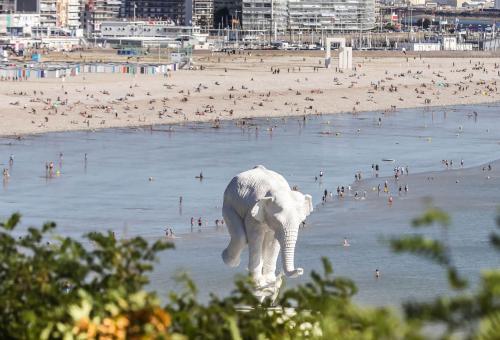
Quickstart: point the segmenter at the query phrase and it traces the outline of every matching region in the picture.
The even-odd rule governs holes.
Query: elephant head
[[[298,234],[299,226],[313,210],[312,197],[296,191],[291,191],[279,195],[262,198],[255,204],[250,213],[259,222],[264,223],[275,232],[275,236],[280,245],[284,272],[288,277],[296,277],[303,274],[303,268],[295,268],[294,261],[295,246]]]

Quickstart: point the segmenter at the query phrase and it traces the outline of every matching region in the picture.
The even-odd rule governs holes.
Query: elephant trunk
[[[291,277],[295,277],[300,276],[303,272],[301,268],[295,268],[294,261],[295,245],[297,240],[298,232],[298,228],[285,228],[278,235],[278,242],[280,243],[283,267],[286,276]]]

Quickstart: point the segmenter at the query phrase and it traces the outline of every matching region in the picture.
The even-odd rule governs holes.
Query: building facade
[[[192,0],[192,15],[191,22],[193,26],[198,26],[204,30],[212,29],[214,25],[214,0]]]
[[[245,30],[254,30],[274,32],[283,32],[287,30],[288,22],[287,24],[288,15],[287,0],[242,0],[242,28]]]
[[[58,7],[61,8],[61,6],[58,6],[58,0],[39,0],[39,6],[40,22],[41,26],[48,27],[56,27],[58,22]]]
[[[160,20],[165,20],[172,21],[179,25],[190,24],[192,7],[186,0],[123,0],[120,10],[120,16],[124,18],[137,19]]]
[[[0,14],[0,35],[14,36],[19,37],[24,37],[32,35],[32,28],[40,25],[40,14],[32,14],[16,13],[14,14]]]
[[[121,0],[88,0],[84,8],[82,22],[82,27],[88,34],[92,34],[99,33],[101,29],[101,24],[106,21],[110,21],[115,20],[119,17],[121,4],[122,4]]]
[[[375,0],[288,0],[288,29],[292,31],[307,32],[344,32],[372,30],[375,26],[375,15],[376,11],[375,4]]]

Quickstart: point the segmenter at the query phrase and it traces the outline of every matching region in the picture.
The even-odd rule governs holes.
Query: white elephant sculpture
[[[276,262],[281,249],[284,274],[289,277],[296,277],[303,274],[303,268],[295,268],[294,261],[295,246],[300,225],[313,210],[312,197],[291,189],[284,177],[260,165],[252,169],[239,174],[230,181],[224,193],[223,214],[231,239],[229,244],[222,254],[223,261],[232,268],[239,265],[241,252],[247,243],[249,247],[249,259],[248,268],[257,287],[265,287],[276,283]]]

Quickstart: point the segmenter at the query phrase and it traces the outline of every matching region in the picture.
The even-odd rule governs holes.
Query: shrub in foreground
[[[144,289],[158,253],[173,246],[160,240],[150,244],[140,237],[116,240],[113,234],[90,233],[86,235],[83,242],[54,235],[55,224],[49,223],[39,228],[29,228],[24,232],[17,231],[20,215],[15,214],[0,226],[0,339],[95,339],[280,339],[316,338],[333,339],[422,339],[430,335],[424,326],[441,325],[440,334],[430,334],[438,338],[447,338],[457,334],[465,338],[498,339],[500,332],[500,273],[498,269],[484,272],[479,287],[473,291],[464,292],[467,283],[453,266],[446,240],[433,240],[418,235],[389,239],[390,245],[395,252],[407,252],[422,256],[443,266],[447,274],[451,287],[458,292],[452,297],[440,297],[431,302],[410,301],[403,306],[404,315],[400,315],[388,308],[369,308],[356,305],[351,301],[357,290],[352,280],[336,276],[328,259],[323,259],[323,273],[312,272],[310,282],[293,288],[284,289],[274,307],[268,301],[260,305],[253,295],[251,281],[244,276],[236,280],[235,289],[230,296],[223,298],[212,296],[207,304],[198,303],[195,284],[186,276],[181,278],[185,284],[184,292],[170,293],[170,298],[166,306],[161,306],[157,295]],[[412,222],[415,228],[432,227],[449,228],[449,217],[439,209],[431,208],[427,213]],[[500,251],[500,234],[491,235],[491,244]]]

